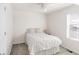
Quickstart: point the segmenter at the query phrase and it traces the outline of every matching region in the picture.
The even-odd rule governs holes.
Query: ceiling
[[[47,10],[44,12],[52,12],[60,9],[65,8],[72,5],[73,4],[61,3],[56,3],[58,4],[54,3],[48,3],[50,4],[45,4],[45,9],[43,10]]]
[[[13,4],[12,5],[14,10],[19,11],[23,11],[30,10],[39,12],[43,12],[47,13],[55,11],[60,9],[65,8],[72,5],[73,4],[61,3],[15,3]]]

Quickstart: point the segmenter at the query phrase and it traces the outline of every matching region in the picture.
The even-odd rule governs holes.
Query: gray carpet
[[[29,55],[28,46],[24,44],[15,44],[17,45],[13,45],[11,53],[11,55]]]
[[[11,55],[29,55],[28,46],[27,45],[23,43],[24,44],[19,44],[13,45],[11,53]],[[77,55],[75,53],[71,53],[64,48],[61,47],[60,50],[60,52],[55,55]]]

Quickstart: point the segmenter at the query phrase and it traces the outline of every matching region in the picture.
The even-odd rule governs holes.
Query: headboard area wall
[[[14,32],[13,43],[15,44],[24,43],[25,42],[24,35],[27,29],[30,28],[39,28],[43,30],[47,29],[46,28],[46,23],[45,14],[31,11],[15,11],[14,14]]]

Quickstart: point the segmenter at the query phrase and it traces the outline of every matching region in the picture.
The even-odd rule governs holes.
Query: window
[[[72,15],[68,14],[67,17],[67,38],[70,38],[79,39],[79,15],[76,14]]]

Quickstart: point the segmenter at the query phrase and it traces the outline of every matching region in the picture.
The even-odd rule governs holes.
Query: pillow
[[[27,28],[27,33],[43,33],[43,30],[39,28],[29,28],[28,30]]]
[[[35,29],[33,28],[29,28],[31,29],[27,29],[27,33],[35,33]]]
[[[36,28],[35,31],[37,33],[43,33],[43,30],[39,28]]]

